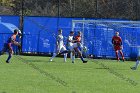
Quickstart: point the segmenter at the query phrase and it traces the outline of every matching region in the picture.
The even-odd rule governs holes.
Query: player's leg
[[[58,54],[58,52],[54,52],[56,53],[53,53],[53,55],[50,59],[50,61],[54,61],[53,60]]]
[[[10,63],[10,59],[11,59],[13,54],[13,50],[12,49],[8,49],[10,50],[8,51],[9,55],[6,61],[6,63]]]
[[[87,63],[87,61],[85,61],[80,50],[78,48],[74,48],[74,50],[78,53],[80,57],[83,62],[83,63]]]
[[[120,51],[119,51],[122,57],[123,62],[124,60],[124,55],[121,49]]]
[[[54,61],[53,60],[59,53],[61,49],[61,46],[57,46],[55,54],[54,52],[53,55],[50,59],[50,61]]]
[[[75,51],[73,49],[72,54],[72,58],[71,56],[72,62],[73,63],[74,63],[75,57]]]
[[[114,46],[114,48],[116,56],[117,61],[121,60],[119,58],[118,52],[119,48],[118,50],[119,46]]]
[[[118,50],[115,50],[115,52],[117,60],[118,62],[120,60],[118,54]]]
[[[71,60],[75,59],[76,58],[72,56],[75,56],[75,51],[74,53],[73,45],[69,46],[68,47],[69,51]]]
[[[63,46],[61,50],[62,50],[61,54],[63,51],[64,55],[64,62],[66,62],[67,56],[67,52],[65,51],[67,51],[65,47]]]
[[[139,56],[136,61],[136,63],[134,67],[131,67],[132,70],[136,70],[140,62],[140,56]]]

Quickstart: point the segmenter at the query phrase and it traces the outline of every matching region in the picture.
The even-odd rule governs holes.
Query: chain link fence
[[[139,15],[140,11],[140,1],[138,0],[99,0],[0,0],[0,15],[14,15],[33,16],[45,16],[69,17],[80,17],[104,18],[114,18],[134,20],[138,20],[140,19]]]

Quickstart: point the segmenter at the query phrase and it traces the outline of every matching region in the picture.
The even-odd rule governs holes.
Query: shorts
[[[114,45],[114,49],[115,51],[123,49],[120,47],[122,46],[117,46],[119,45],[115,46]]]
[[[77,43],[72,43],[74,44],[70,46],[67,48],[71,51],[73,51],[75,50],[73,49],[78,47]]]
[[[57,47],[57,51],[61,52],[66,50],[66,47],[64,45],[60,45],[58,46]]]

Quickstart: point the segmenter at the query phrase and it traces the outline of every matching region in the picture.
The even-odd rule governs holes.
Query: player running
[[[59,54],[65,53],[64,54],[64,62],[66,62],[67,55],[67,51],[64,45],[62,31],[62,29],[58,30],[57,43],[56,41],[57,47],[56,53],[53,53],[53,55],[50,59],[50,61],[54,61],[52,60]]]
[[[112,45],[113,44],[116,55],[117,61],[119,61],[120,60],[118,55],[118,51],[119,51],[122,57],[122,61],[124,61],[124,56],[122,50],[122,40],[120,36],[119,37],[119,32],[116,32],[114,37],[113,35],[112,41]]]
[[[9,54],[8,59],[7,57],[6,63],[10,63],[10,60],[13,54],[13,50],[12,45],[17,45],[15,46],[21,47],[21,46],[16,40],[17,35],[19,34],[19,30],[17,28],[16,30],[15,28],[14,33],[10,38],[9,36],[7,43],[4,43],[4,47],[3,48],[1,52],[0,50],[0,55],[4,54],[4,52],[8,52]],[[21,33],[20,32],[20,34],[21,34]]]
[[[137,59],[135,64],[134,67],[131,67],[132,70],[136,70],[137,69],[140,62],[140,46],[137,46],[138,52]],[[135,45],[134,47],[136,47]]]
[[[85,61],[80,50],[79,51],[78,47],[82,47],[81,42],[81,32],[78,32],[78,34],[75,38],[75,41],[73,36],[74,34],[73,30],[72,32],[71,30],[70,35],[68,38],[68,43],[69,47],[68,47],[72,53],[72,63],[74,63],[75,56],[75,52],[77,52],[78,53],[80,57],[83,62],[83,63],[87,63],[87,61]]]

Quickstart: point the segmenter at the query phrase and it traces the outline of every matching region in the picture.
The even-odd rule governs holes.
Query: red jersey
[[[81,42],[81,36],[77,36],[74,38],[78,41],[76,42]]]
[[[112,40],[112,44],[116,45],[117,46],[121,46],[122,44],[122,40],[120,36],[113,36]]]

